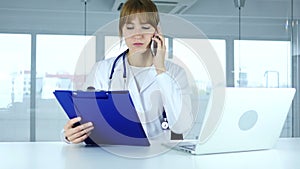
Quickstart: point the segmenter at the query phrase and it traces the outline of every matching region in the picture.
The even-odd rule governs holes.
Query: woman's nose
[[[135,37],[141,37],[142,35],[142,30],[138,28],[134,30],[133,35]]]
[[[141,33],[137,33],[132,36],[132,37],[136,39],[142,38],[142,34]]]
[[[143,37],[143,35],[141,34],[134,34],[132,37],[132,38],[137,39],[142,39]]]

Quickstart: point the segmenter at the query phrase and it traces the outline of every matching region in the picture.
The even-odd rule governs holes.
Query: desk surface
[[[110,153],[98,147],[86,147],[82,145],[70,145],[60,142],[4,142],[0,143],[0,169],[45,169],[49,168],[54,169],[71,169],[94,168],[131,168],[148,169],[159,168],[182,169],[186,168],[191,169],[197,168],[206,169],[217,169],[228,168],[233,169],[237,168],[250,169],[268,168],[277,169],[300,169],[300,138],[280,138],[274,149],[268,150],[245,152],[208,155],[203,155],[197,156],[174,150],[169,151],[163,154],[150,158],[136,159],[121,157]]]

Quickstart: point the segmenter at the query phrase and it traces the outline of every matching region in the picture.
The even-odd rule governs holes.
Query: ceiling
[[[86,30],[87,34],[91,34],[108,23],[118,18],[119,11],[113,10],[115,1],[125,1],[123,0],[87,0],[87,5],[84,4],[84,0],[0,0],[0,32],[15,33],[25,33],[29,32],[34,33],[76,34],[81,34],[85,32],[83,24],[86,25]],[[269,38],[286,39],[288,31],[286,31],[287,21],[291,19],[291,1],[294,4],[293,19],[300,19],[300,8],[295,8],[300,6],[300,0],[246,0],[245,5],[241,10],[243,34],[249,37]],[[176,1],[180,3],[195,1],[188,9],[178,15],[192,23],[199,28],[205,33],[210,36],[218,37],[223,36],[237,36],[238,28],[239,9],[235,7],[234,0],[162,0],[165,1]],[[117,34],[117,29],[108,29],[109,33],[113,34]],[[85,24],[84,16],[85,6],[87,10],[87,22]],[[191,36],[185,34],[186,37]],[[153,0],[156,1],[163,1],[161,0]]]
[[[0,10],[23,10],[60,11],[84,11],[84,0],[22,0],[0,0]],[[242,9],[245,16],[254,17],[258,16],[263,17],[271,17],[288,16],[290,13],[291,5],[291,0],[246,0],[245,5]],[[234,5],[234,0],[191,0],[196,1],[194,4],[181,14],[186,15],[190,15],[221,16],[237,16],[237,9]],[[91,12],[110,13],[118,13],[118,11],[114,11],[112,10],[115,0],[87,0],[87,11]],[[300,0],[293,0],[294,6],[300,6]],[[294,10],[296,16],[300,16],[300,11]],[[184,2],[188,0],[175,0],[173,1]]]

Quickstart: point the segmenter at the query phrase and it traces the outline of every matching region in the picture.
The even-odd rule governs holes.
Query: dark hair
[[[142,21],[151,24],[157,31],[157,26],[159,22],[159,17],[157,8],[155,4],[150,0],[127,0],[125,4],[124,4],[120,13],[119,24],[119,34],[121,38],[123,35],[122,29],[124,25],[132,20],[136,17],[137,17]]]

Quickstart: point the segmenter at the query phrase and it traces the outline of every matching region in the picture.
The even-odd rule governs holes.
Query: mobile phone
[[[151,51],[153,56],[156,56],[157,50],[157,44],[153,39],[151,42]]]

